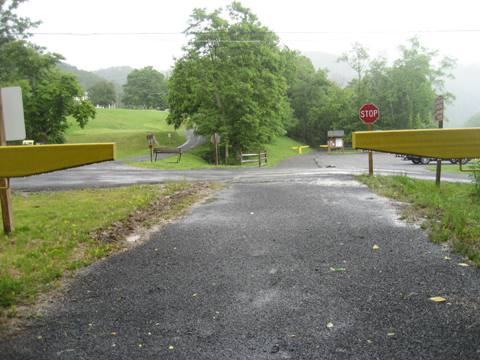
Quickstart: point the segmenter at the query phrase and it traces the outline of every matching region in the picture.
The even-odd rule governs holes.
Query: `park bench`
[[[175,162],[179,163],[181,159],[182,153],[182,149],[181,147],[171,148],[162,147],[158,147],[159,144],[154,134],[152,133],[151,133],[147,135],[147,139],[149,144],[150,154],[150,158],[152,162],[154,158],[156,162],[157,160],[158,154],[178,154],[177,161]]]

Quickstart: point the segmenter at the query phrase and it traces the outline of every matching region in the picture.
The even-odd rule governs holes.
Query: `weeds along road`
[[[271,181],[277,179],[288,179],[295,182],[297,178],[312,177],[327,175],[361,174],[368,171],[367,154],[329,155],[325,153],[315,152],[309,155],[294,157],[285,161],[275,168],[262,168],[208,169],[204,170],[178,171],[171,170],[165,171],[148,169],[130,166],[118,161],[90,165],[72,169],[22,178],[12,179],[12,186],[14,190],[32,191],[43,190],[62,190],[76,188],[108,187],[137,184],[159,183],[171,181],[225,181],[230,182]],[[375,174],[394,175],[406,175],[422,179],[435,179],[435,173],[420,165],[415,165],[389,154],[383,154],[377,153],[374,157]],[[450,174],[446,173],[441,176],[446,181],[470,182],[469,176],[464,174]],[[194,139],[192,144],[199,140]]]
[[[253,179],[231,184],[206,203],[197,206],[183,219],[152,235],[150,241],[98,263],[80,274],[62,297],[53,304],[43,318],[39,318],[18,337],[0,340],[1,360],[19,359],[367,359],[480,359],[480,272],[475,268],[458,266],[463,260],[429,241],[421,229],[398,220],[397,205],[376,195],[347,175],[318,175],[314,176],[274,177],[268,182]],[[428,300],[435,295],[448,299],[443,304]]]

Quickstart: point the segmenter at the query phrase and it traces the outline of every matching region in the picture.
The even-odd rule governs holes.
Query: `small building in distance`
[[[344,149],[344,139],[345,133],[344,135],[344,130],[331,130],[327,132],[328,141],[327,143],[328,147],[328,151],[337,150],[339,149],[343,151]]]

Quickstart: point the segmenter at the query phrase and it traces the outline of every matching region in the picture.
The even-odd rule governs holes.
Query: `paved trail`
[[[480,272],[473,267],[459,267],[461,259],[427,240],[423,231],[399,221],[395,206],[345,175],[312,175],[236,183],[219,192],[213,200],[195,207],[185,218],[152,236],[152,240],[128,252],[121,253],[91,267],[74,282],[56,311],[39,320],[18,337],[0,342],[0,359],[366,359],[480,359]],[[445,296],[449,303],[436,304],[428,299],[432,296]],[[375,243],[381,248],[376,251],[371,248]]]

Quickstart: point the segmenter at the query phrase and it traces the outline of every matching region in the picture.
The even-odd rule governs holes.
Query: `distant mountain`
[[[76,67],[62,62],[57,65],[61,70],[74,74],[82,87],[85,91],[96,83],[105,79],[91,72],[79,69]]]
[[[120,67],[112,67],[104,69],[97,70],[93,72],[95,74],[114,83],[114,84],[123,85],[127,83],[127,77],[130,72],[134,70],[134,68],[127,66],[122,66]]]
[[[91,72],[79,69],[72,65],[65,63],[59,63],[58,67],[63,70],[74,74],[82,87],[86,91],[96,83],[100,81],[104,81],[106,80],[112,82],[114,85],[118,100],[122,98],[123,90],[123,86],[127,81],[128,74],[134,69],[128,66],[105,68],[107,69],[102,69]]]

